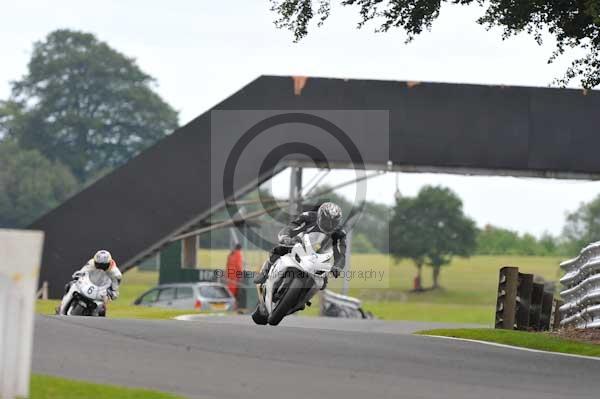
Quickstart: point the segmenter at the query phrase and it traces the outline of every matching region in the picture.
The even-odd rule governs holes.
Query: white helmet
[[[94,259],[94,264],[97,269],[100,269],[105,271],[109,269],[111,262],[112,264],[112,258],[111,253],[105,250],[99,250],[94,256],[93,261]]]

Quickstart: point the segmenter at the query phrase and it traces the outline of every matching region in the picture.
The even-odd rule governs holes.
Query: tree
[[[542,255],[542,250],[536,238],[532,234],[526,233],[520,238],[519,245],[519,253],[527,256]]]
[[[579,252],[582,248],[591,243],[600,240],[600,195],[588,203],[582,203],[578,209],[567,215],[565,226],[563,230],[563,235],[568,243],[569,252],[573,254]]]
[[[428,263],[433,269],[433,288],[439,288],[439,276],[441,267],[450,263],[454,255],[468,257],[474,252],[476,245],[476,233],[475,222],[463,214],[462,202],[456,194],[447,188],[426,186],[418,194],[417,201],[422,202],[424,208],[429,210],[423,216],[423,224],[428,233],[429,243],[427,255]]]
[[[428,211],[421,207],[422,203],[418,202],[415,198],[401,197],[397,199],[390,225],[390,254],[398,261],[404,258],[411,259],[417,269],[417,273],[414,286],[415,290],[421,290],[422,272],[422,268],[426,258],[428,249],[428,237],[425,237],[426,232],[422,222],[422,216]]]
[[[358,7],[360,15],[359,28],[372,21],[379,24],[378,32],[386,32],[393,28],[403,28],[408,36],[407,42],[412,40],[424,30],[430,29],[435,19],[439,16],[442,3],[458,4],[463,6],[476,5],[485,9],[485,14],[476,21],[489,29],[496,26],[503,29],[503,39],[524,32],[531,34],[538,43],[542,44],[542,33],[547,31],[556,41],[556,48],[548,62],[552,62],[570,48],[582,49],[583,56],[574,60],[562,79],[556,81],[563,85],[580,76],[582,87],[591,88],[600,84],[600,4],[597,0],[563,1],[542,0],[530,1],[495,0],[486,1],[476,0],[422,0],[418,1],[402,0],[338,0],[342,5]],[[275,22],[276,26],[291,30],[297,42],[308,34],[308,25],[314,17],[318,18],[318,25],[322,25],[331,13],[331,0],[271,0],[272,9],[278,16]]]
[[[544,256],[561,254],[560,244],[557,239],[548,232],[544,232],[538,241],[539,245],[543,252]]]
[[[484,255],[505,255],[509,254],[517,256],[520,245],[520,238],[518,232],[490,225],[486,225],[477,235],[477,253]]]
[[[19,117],[20,115],[20,105],[11,101],[0,101],[0,140],[2,140],[8,136],[15,127],[20,125],[21,121]]]
[[[68,30],[58,30],[49,34],[44,41],[35,43],[27,74],[19,81],[13,82],[11,100],[2,108],[6,111],[0,118],[4,130],[24,148],[38,150],[49,159],[59,161],[70,168],[81,181],[120,165],[164,136],[177,127],[177,114],[152,88],[154,80],[140,69],[133,59],[129,58],[113,49],[92,34]]]
[[[441,267],[450,263],[453,256],[469,256],[474,252],[476,245],[476,230],[474,221],[464,215],[460,198],[448,188],[426,186],[421,189],[416,198],[400,198],[397,202],[390,232],[391,238],[390,243],[392,254],[397,257],[407,257],[412,258],[419,270],[424,262],[433,268],[433,288],[439,288],[439,276]]]
[[[59,204],[76,189],[77,185],[76,179],[71,173],[68,168],[58,162],[52,162],[47,159],[36,150],[23,150],[12,140],[0,141],[0,227],[25,227],[37,217]]]
[[[543,233],[539,239],[528,233],[521,235],[518,232],[490,225],[486,225],[482,230],[478,231],[477,238],[477,248],[476,253],[482,255],[514,255],[537,256],[564,255],[564,249],[562,244],[558,239],[547,232]]]

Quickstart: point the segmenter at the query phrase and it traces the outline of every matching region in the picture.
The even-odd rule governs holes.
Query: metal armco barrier
[[[369,319],[373,317],[369,312],[365,313],[361,307],[361,301],[355,298],[339,294],[329,290],[324,290],[321,294],[321,306],[320,310],[321,316],[347,318],[352,318]]]
[[[552,327],[553,293],[544,291],[544,284],[534,283],[534,276],[530,274],[519,273],[518,267],[506,267],[500,268],[495,317],[495,329],[508,329],[546,331]]]
[[[495,328],[506,329],[514,329],[516,316],[516,304],[518,281],[518,268],[514,267],[501,267],[499,274],[499,279],[496,310],[495,323]]]
[[[560,267],[565,271],[565,275],[561,278],[560,283],[563,285],[564,289],[560,294],[565,304],[560,307],[562,318],[560,323],[561,327],[590,328],[600,328],[600,242],[595,242],[584,248],[577,257],[560,263]]]
[[[542,311],[542,305],[544,293],[544,285],[542,284],[534,283],[532,291],[530,309],[530,314],[529,327],[537,330],[540,323]]]
[[[558,299],[554,299],[553,302],[551,314],[551,318],[550,325],[553,331],[557,331],[560,327],[561,317],[560,308],[564,303],[564,302]]]
[[[516,302],[516,330],[528,330],[530,323],[530,314],[534,276],[531,274],[518,273],[518,282]]]
[[[36,290],[43,245],[43,233],[31,231],[0,230],[0,399],[12,399],[18,397],[24,398],[29,396],[29,386],[33,332],[33,322]]]
[[[543,331],[549,331],[551,326],[553,305],[554,300],[553,293],[549,292],[544,292],[542,297],[541,312],[538,326],[536,330]]]

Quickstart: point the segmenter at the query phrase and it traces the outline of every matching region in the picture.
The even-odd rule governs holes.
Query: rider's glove
[[[334,265],[331,270],[332,275],[336,278],[338,278],[341,273],[342,269],[339,266],[335,265]]]
[[[287,236],[285,236],[280,238],[280,244],[286,246],[292,246],[292,241],[291,237]]]
[[[297,236],[293,237],[286,236],[282,237],[281,238],[280,243],[285,246],[294,246],[296,243],[301,242],[300,238]]]

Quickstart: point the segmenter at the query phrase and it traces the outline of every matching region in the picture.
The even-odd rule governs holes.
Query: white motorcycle
[[[62,315],[77,316],[89,316],[104,317],[106,314],[106,304],[109,298],[108,291],[112,285],[112,281],[105,271],[99,270],[92,270],[92,271],[76,274],[77,280],[72,283],[69,290],[63,298],[59,309],[58,314]]]
[[[321,289],[325,287],[327,280],[327,274],[331,271],[333,264],[333,251],[330,245],[327,250],[315,249],[314,245],[320,245],[326,237],[322,232],[304,234],[299,242],[293,246],[290,253],[280,257],[271,268],[267,279],[264,284],[258,285],[259,296],[259,304],[252,316],[254,323],[262,325],[278,325],[285,316],[304,309],[306,304],[310,304],[310,299]]]

